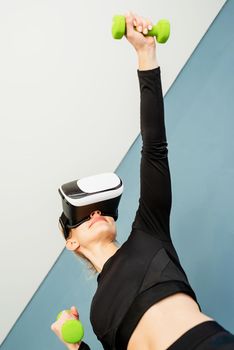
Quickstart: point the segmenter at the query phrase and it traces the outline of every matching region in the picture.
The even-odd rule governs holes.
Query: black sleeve
[[[172,197],[171,192],[171,183],[168,159],[168,154],[165,125],[164,116],[164,107],[162,91],[160,67],[151,70],[143,71],[137,70],[138,74],[140,89],[140,119],[142,142],[143,142],[141,154],[140,179],[140,194],[139,205],[133,225],[133,227],[146,231],[160,239],[165,240],[170,240],[169,218],[170,214]]]
[[[91,350],[89,346],[84,342],[82,341],[80,346],[79,349],[80,350]]]

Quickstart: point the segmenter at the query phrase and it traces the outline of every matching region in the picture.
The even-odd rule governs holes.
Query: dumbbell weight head
[[[149,30],[147,35],[145,36],[156,36],[156,39],[158,43],[165,43],[168,39],[170,35],[170,23],[169,21],[165,19],[160,19],[157,24],[153,26],[152,30]]]
[[[114,17],[113,15],[112,26],[112,35],[114,39],[122,39],[126,32],[126,23],[125,16],[119,15],[115,15]]]
[[[169,21],[165,19],[161,19],[157,24],[153,26],[152,30],[149,30],[147,35],[144,36],[156,36],[156,40],[160,43],[165,43],[168,39],[170,35],[170,23]],[[126,23],[125,16],[119,15],[115,15],[114,17],[113,15],[112,30],[112,35],[114,39],[121,39],[126,33]]]
[[[81,341],[84,335],[84,331],[82,323],[78,320],[74,319],[72,319],[64,322],[64,323],[62,326],[61,331],[63,340],[68,343],[77,343]],[[57,316],[57,320],[59,319],[62,313],[62,310]],[[66,310],[66,312],[71,313],[71,311],[70,310]]]

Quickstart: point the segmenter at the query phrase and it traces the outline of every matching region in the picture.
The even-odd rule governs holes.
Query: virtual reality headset
[[[61,186],[58,191],[62,199],[63,212],[60,217],[59,220],[65,239],[67,239],[69,235],[69,229],[74,228],[86,221],[90,219],[90,214],[98,209],[103,216],[112,216],[116,222],[118,215],[118,207],[123,190],[123,184],[121,179],[114,173],[104,173],[87,177],[67,183]]]

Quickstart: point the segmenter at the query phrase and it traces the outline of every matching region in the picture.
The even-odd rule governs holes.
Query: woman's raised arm
[[[169,220],[171,207],[171,184],[169,166],[167,157],[168,153],[164,115],[164,107],[161,82],[161,74],[156,55],[156,43],[154,37],[145,37],[140,33],[134,30],[134,26],[143,32],[151,22],[130,13],[126,18],[127,28],[127,33],[126,38],[132,44],[136,50],[138,59],[138,74],[140,89],[140,118],[141,132],[143,144],[142,150],[140,178],[140,193],[139,206],[133,226],[148,232],[163,240],[170,240]]]

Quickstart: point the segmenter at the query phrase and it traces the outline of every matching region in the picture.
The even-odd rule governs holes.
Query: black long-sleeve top
[[[140,114],[141,132],[143,144],[141,155],[140,180],[140,193],[139,206],[128,239],[104,265],[102,270],[97,279],[98,283],[97,289],[92,301],[90,317],[95,334],[102,344],[105,350],[125,350],[132,333],[143,315],[152,305],[165,298],[178,292],[189,294],[196,302],[196,297],[188,281],[171,240],[170,234],[169,221],[172,199],[170,174],[168,160],[168,152],[164,116],[164,108],[161,83],[160,67],[146,71],[137,71],[140,85]]]

